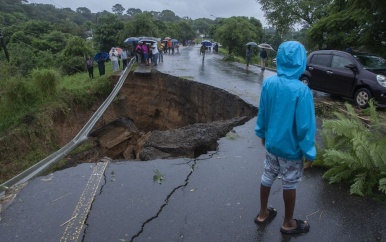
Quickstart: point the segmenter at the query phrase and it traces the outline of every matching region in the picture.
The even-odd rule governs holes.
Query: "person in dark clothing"
[[[263,48],[260,53],[261,63],[261,70],[265,70],[266,66],[267,52],[264,48]]]
[[[93,67],[93,61],[88,55],[86,58],[86,67],[88,71],[89,75],[89,76],[92,80],[94,78],[93,73],[94,68]]]
[[[251,46],[249,44],[246,51],[246,67],[249,67],[250,62],[252,54]]]
[[[98,54],[97,60],[99,73],[100,75],[101,76],[105,74],[105,60],[102,56],[101,54]]]

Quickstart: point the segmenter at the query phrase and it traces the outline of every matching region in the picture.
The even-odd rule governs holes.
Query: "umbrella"
[[[99,52],[94,56],[93,60],[94,58],[94,61],[97,61],[101,55],[102,59],[106,60],[109,56],[109,54],[105,52]]]
[[[274,50],[271,45],[270,45],[266,43],[261,43],[263,44],[259,44],[258,47],[264,49],[269,49]]]
[[[200,43],[207,47],[208,47],[212,46],[212,44],[209,40],[205,40]]]
[[[174,43],[178,43],[179,41],[175,39],[171,39],[171,42]]]
[[[165,40],[170,40],[172,38],[168,37],[165,37]]]
[[[257,43],[253,42],[249,42],[245,45],[250,46],[256,47],[259,45]]]
[[[152,44],[158,42],[155,40],[147,38],[142,38],[144,39],[140,39],[138,43],[143,43],[148,44],[148,43]]]
[[[119,56],[122,52],[122,49],[118,47],[113,47],[112,48],[110,51],[111,52],[113,48],[115,48],[115,50],[118,52]]]
[[[131,37],[127,38],[124,42],[126,44],[132,44],[139,41],[139,38],[135,37]]]

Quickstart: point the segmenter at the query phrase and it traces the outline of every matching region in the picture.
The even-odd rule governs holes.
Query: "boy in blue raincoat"
[[[316,156],[315,140],[316,126],[313,97],[312,92],[308,87],[298,79],[305,69],[306,65],[306,52],[304,46],[298,42],[294,41],[289,41],[280,44],[277,54],[277,74],[266,79],[263,83],[257,120],[255,131],[256,135],[261,138],[262,142],[266,149],[266,159],[264,163],[264,171],[261,179],[260,194],[260,211],[254,222],[258,224],[265,224],[272,220],[276,215],[277,211],[273,208],[267,207],[270,190],[273,183],[278,176],[281,177],[283,192],[283,197],[285,206],[284,221],[280,230],[284,234],[299,234],[308,232],[310,227],[307,221],[293,218],[296,196],[296,185],[301,179],[304,168],[308,168]],[[307,160],[304,166],[303,159]]]

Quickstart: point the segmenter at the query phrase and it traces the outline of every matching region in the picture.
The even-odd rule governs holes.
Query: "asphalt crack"
[[[164,201],[166,201],[161,206],[157,213],[152,217],[146,220],[141,226],[141,228],[139,232],[133,236],[130,240],[130,242],[132,242],[142,234],[144,230],[146,225],[153,221],[154,219],[158,218],[161,213],[163,210],[168,204],[169,200],[176,191],[182,188],[182,189],[186,187],[189,183],[189,181],[190,177],[198,166],[197,165],[197,161],[202,160],[206,160],[211,159],[216,153],[217,155],[217,151],[212,153],[208,154],[208,157],[200,159],[195,159],[187,162],[185,163],[191,167],[191,171],[190,172],[187,176],[185,180],[185,183],[176,187],[169,193]],[[183,230],[180,235],[181,240],[183,237]],[[193,162],[192,166],[189,164]]]

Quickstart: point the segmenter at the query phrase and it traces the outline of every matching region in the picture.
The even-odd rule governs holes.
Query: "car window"
[[[333,55],[331,66],[332,67],[334,68],[345,69],[345,66],[349,64],[354,64],[351,61],[346,58],[341,56]]]
[[[354,55],[355,58],[367,69],[386,69],[386,60],[382,58],[377,56],[367,55]]]
[[[310,64],[312,64],[324,66],[329,66],[330,62],[330,57],[329,55],[321,54],[315,54],[312,58]]]

